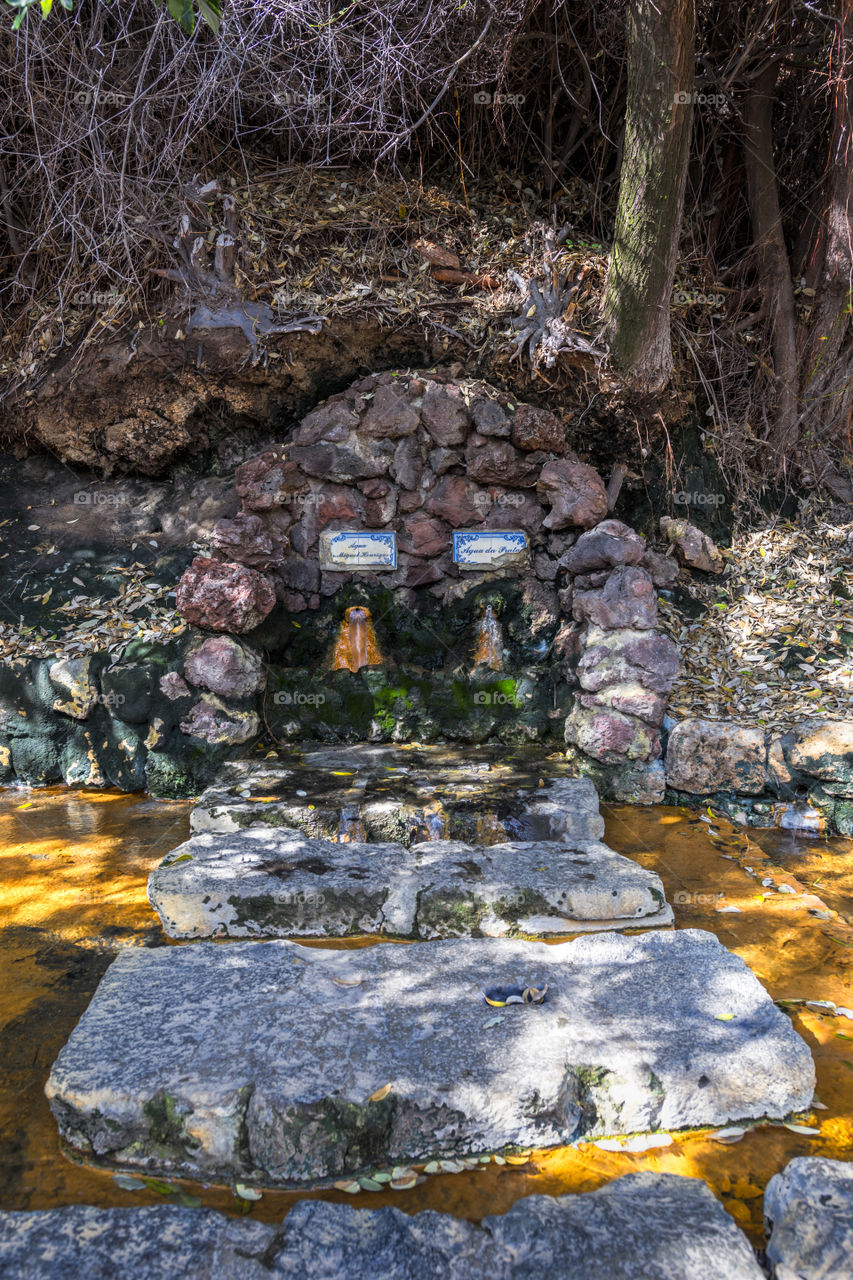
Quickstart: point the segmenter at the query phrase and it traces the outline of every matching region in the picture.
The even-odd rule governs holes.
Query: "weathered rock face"
[[[677,648],[669,638],[653,631],[624,629],[609,631],[590,628],[586,635],[583,655],[578,664],[577,673],[580,685],[585,691],[596,692],[609,686],[638,684],[645,689],[664,695],[670,692],[679,671],[679,657]]]
[[[759,794],[764,790],[766,753],[763,730],[730,724],[696,719],[683,721],[676,725],[670,734],[666,760],[667,783],[672,789],[698,794],[731,789],[743,794]]]
[[[564,566],[571,574],[586,574],[596,570],[607,569],[623,565],[638,564],[643,558],[645,551],[645,541],[628,526],[617,520],[607,519],[581,535],[575,544],[564,557]]]
[[[256,712],[239,710],[225,706],[213,694],[205,694],[192,707],[180,723],[181,732],[190,737],[198,738],[211,745],[238,745],[249,741],[258,735],[260,727],[260,719]]]
[[[53,1067],[46,1091],[63,1136],[75,1150],[121,1165],[214,1178],[305,1183],[394,1162],[563,1143],[578,1137],[710,1125],[756,1116],[780,1117],[810,1104],[816,1078],[809,1050],[742,961],[706,932],[682,930],[627,936],[608,932],[557,945],[485,939],[337,951],[277,941],[126,950],[115,960]],[[509,1005],[496,1029],[482,989],[506,983],[549,988],[544,1005]],[[370,1100],[387,1083],[387,1095]]]
[[[53,709],[78,720],[86,720],[97,697],[97,689],[91,678],[91,658],[87,658],[62,659],[50,665],[48,674],[51,683],[58,692],[53,704]]]
[[[629,566],[616,568],[609,575],[603,587],[599,590],[575,591],[573,603],[573,615],[577,621],[590,623],[604,630],[631,628],[652,630],[657,624],[657,601],[651,580],[642,568]]]
[[[177,590],[177,607],[187,621],[206,629],[241,634],[254,629],[271,611],[275,603],[275,590],[269,578],[255,570],[241,564],[222,562],[199,556],[195,558],[182,577]]]
[[[239,697],[248,697],[264,688],[266,678],[261,656],[245,645],[224,636],[207,638],[187,655],[184,665],[184,675],[190,684],[207,689],[217,694]]]
[[[660,736],[658,730],[636,715],[609,708],[598,699],[582,694],[576,701],[566,723],[566,741],[578,748],[588,756],[602,764],[619,765],[625,760],[634,762],[656,760],[661,754]]]
[[[546,1273],[554,1280],[610,1280],[621,1275],[651,1280],[762,1280],[763,1273],[746,1238],[702,1180],[668,1174],[641,1173],[620,1178],[591,1193],[558,1197],[532,1196],[520,1200],[505,1214],[474,1223],[430,1210],[411,1216],[391,1206],[374,1210],[314,1200],[299,1200],[280,1226],[171,1206],[118,1209],[71,1206],[44,1213],[0,1213],[0,1263],[6,1276],[40,1280],[113,1280],[118,1275],[157,1280],[168,1274],[203,1280],[214,1276],[235,1280],[341,1280],[380,1273],[385,1280],[532,1280]]]
[[[279,565],[284,561],[286,538],[259,515],[253,512],[239,512],[234,518],[218,521],[211,534],[211,545],[219,558],[259,569],[263,569]]]
[[[429,1210],[412,1216],[390,1206],[374,1210],[314,1200],[299,1200],[280,1226],[171,1206],[118,1209],[72,1206],[44,1213],[0,1213],[0,1265],[9,1279],[26,1276],[29,1280],[113,1280],[118,1275],[157,1280],[168,1274],[203,1280],[214,1276],[235,1280],[341,1280],[380,1273],[385,1280],[532,1280],[546,1273],[554,1280],[611,1280],[620,1275],[652,1280],[762,1280],[763,1273],[746,1238],[702,1180],[668,1174],[641,1173],[620,1178],[591,1193],[558,1197],[532,1196],[519,1200],[502,1216],[488,1217],[478,1224]]]
[[[675,552],[682,564],[701,571],[717,574],[722,573],[725,566],[723,558],[711,538],[695,526],[684,520],[676,520],[663,516],[659,521],[661,530],[665,537],[675,548]]]
[[[765,1217],[772,1231],[766,1252],[779,1280],[853,1280],[853,1165],[821,1157],[806,1157],[792,1159],[782,1172],[773,1176],[767,1185],[764,1203]]]
[[[853,721],[821,721],[817,720],[797,725],[790,734],[790,746],[787,754],[790,765],[796,770],[821,780],[830,793],[846,796],[853,796]]]
[[[542,936],[672,923],[659,877],[598,843],[514,842],[483,847],[441,839],[413,845],[348,843],[311,840],[297,830],[252,827],[235,835],[197,835],[171,853],[149,877],[148,896],[170,937],[338,937],[354,934],[373,934],[424,939],[476,936]]]
[[[551,509],[543,523],[545,528],[556,531],[571,527],[590,528],[606,516],[608,507],[605,486],[597,472],[586,464],[560,459],[543,467],[538,480],[538,489],[544,500],[550,503]]]

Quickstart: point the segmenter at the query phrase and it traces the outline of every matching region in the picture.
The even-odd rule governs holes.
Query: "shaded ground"
[[[188,804],[58,790],[5,793],[0,799],[2,910],[7,923],[0,936],[0,1042],[12,1067],[0,1080],[0,1128],[4,1133],[0,1206],[5,1209],[41,1209],[68,1203],[127,1205],[162,1202],[156,1190],[123,1191],[109,1174],[72,1164],[60,1151],[56,1127],[42,1092],[52,1062],[82,1012],[118,945],[167,945],[144,896],[148,870],[188,834]],[[768,859],[754,839],[720,821],[713,827],[684,810],[660,807],[645,811],[619,805],[606,810],[608,844],[661,874],[679,926],[708,928],[749,964],[776,999],[823,999],[849,1005],[853,974],[853,841],[836,840],[776,848]],[[489,1165],[484,1171],[435,1176],[410,1192],[370,1194],[370,1206],[391,1202],[411,1213],[428,1207],[475,1219],[504,1209],[525,1194],[591,1190],[626,1172],[650,1169],[703,1177],[757,1243],[762,1239],[762,1190],[770,1176],[797,1154],[853,1159],[853,1045],[849,1021],[792,1004],[788,1011],[816,1057],[819,1098],[825,1107],[807,1118],[820,1136],[799,1135],[779,1125],[757,1129],[731,1147],[701,1136],[678,1138],[668,1147],[639,1154],[606,1151],[591,1144],[536,1154],[523,1167]],[[761,877],[809,890],[818,864],[827,871],[816,889],[831,912],[829,921],[810,914],[811,897],[766,892]],[[207,1206],[238,1213],[240,1203],[229,1189],[184,1185]],[[276,1221],[296,1200],[292,1194],[269,1192],[251,1210],[263,1220]],[[720,904],[740,907],[740,914],[719,914]],[[323,1197],[348,1201],[346,1194],[324,1190]],[[368,938],[347,945],[370,945]]]

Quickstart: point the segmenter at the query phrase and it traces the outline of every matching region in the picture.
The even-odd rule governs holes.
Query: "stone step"
[[[309,1184],[366,1169],[448,1156],[561,1145],[586,1137],[722,1125],[749,1117],[782,1117],[811,1103],[815,1079],[811,1053],[744,963],[706,932],[684,931],[593,935],[560,944],[481,939],[329,951],[280,940],[125,950],[113,963],[53,1068],[46,1090],[63,1136],[72,1149],[106,1163],[229,1181],[236,1176],[270,1185]],[[502,984],[542,987],[548,983],[544,1005],[515,1004],[498,1011],[484,1003],[483,989]]]
[[[419,940],[468,936],[548,936],[615,928],[669,925],[673,919],[659,876],[597,842],[570,846],[554,842],[513,842],[483,847],[442,840],[405,847],[392,843],[340,843],[311,839],[298,830],[255,826],[234,834],[199,834],[174,850],[150,875],[147,894],[167,933],[173,937],[339,937],[364,932]]]
[[[486,762],[457,763],[449,768],[437,757],[434,766],[428,748],[418,753],[366,746],[302,753],[294,766],[243,761],[226,766],[220,778],[202,793],[191,815],[192,832],[232,833],[254,825],[296,827],[312,838],[331,840],[342,839],[400,843],[406,846],[431,839],[452,838],[475,844],[509,839],[597,841],[605,833],[596,791],[590,778],[555,778],[543,786],[518,787],[508,780],[514,775]]]
[[[346,1280],[381,1276],[383,1280],[538,1280],[545,1275],[554,1280],[763,1280],[764,1275],[744,1234],[702,1181],[670,1174],[640,1173],[620,1178],[591,1193],[559,1197],[533,1196],[519,1200],[505,1215],[488,1217],[478,1224],[428,1210],[411,1217],[396,1208],[365,1209],[319,1201],[301,1200],[279,1226],[227,1217],[216,1212],[164,1206],[103,1209],[76,1205],[46,1212],[0,1213],[0,1271],[7,1280],[100,1280],[158,1280],[179,1275],[184,1280],[306,1280]]]

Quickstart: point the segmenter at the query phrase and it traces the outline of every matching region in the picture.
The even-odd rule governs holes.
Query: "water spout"
[[[341,625],[332,658],[332,670],[348,669],[354,673],[364,666],[377,665],[383,661],[376,639],[369,611],[366,607],[356,606],[347,609]]]
[[[360,818],[358,808],[345,808],[341,810],[337,838],[337,843],[363,843],[367,841],[367,836]]]
[[[483,610],[478,625],[478,640],[474,658],[474,666],[485,665],[496,672],[502,670],[503,642],[502,630],[492,605],[488,603]]]

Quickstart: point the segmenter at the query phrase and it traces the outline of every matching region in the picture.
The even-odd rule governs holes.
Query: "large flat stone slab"
[[[489,843],[512,839],[562,839],[570,842],[599,840],[605,831],[594,783],[588,778],[557,778],[518,787],[514,773],[486,760],[445,760],[439,748],[421,748],[417,752],[368,745],[303,752],[291,765],[241,761],[226,766],[220,778],[202,793],[191,815],[192,832],[234,833],[254,825],[298,828],[311,838],[413,844],[432,839],[451,838],[471,843]]]
[[[275,1280],[283,1276],[295,1280],[353,1280],[375,1276],[387,1280],[542,1280],[704,1280],[763,1280],[764,1275],[744,1235],[701,1180],[667,1174],[641,1173],[619,1179],[592,1193],[559,1197],[533,1196],[518,1201],[505,1215],[476,1224],[431,1211],[409,1216],[390,1206],[372,1210],[318,1201],[299,1201],[280,1226],[227,1218],[215,1212],[165,1207],[110,1209],[76,1206],[40,1213],[0,1213],[0,1270],[7,1280],[153,1280],[179,1276],[186,1280]]]
[[[770,1179],[765,1192],[764,1211],[772,1232],[767,1248],[768,1260],[774,1265],[776,1280],[853,1280],[853,1164],[820,1157],[794,1158],[782,1172]]]
[[[512,842],[481,847],[446,840],[416,844],[407,849],[398,844],[337,843],[310,839],[298,830],[257,826],[232,834],[198,834],[172,852],[149,876],[148,896],[166,931],[171,937],[335,937],[365,933],[419,939],[471,936],[538,936],[673,923],[659,876],[595,841],[573,847],[553,842]]]
[[[487,939],[380,946],[350,951],[306,948],[284,940],[126,950],[115,960],[54,1066],[46,1090],[63,1136],[72,1147],[108,1163],[225,1179],[238,1176],[271,1185],[314,1182],[390,1162],[564,1144],[583,1137],[722,1124],[739,1119],[784,1116],[811,1103],[815,1073],[808,1049],[744,963],[706,932],[689,930],[631,935],[601,933],[556,945]],[[542,1006],[513,1005],[498,1014],[482,1000],[484,987],[517,983],[550,988]]]

